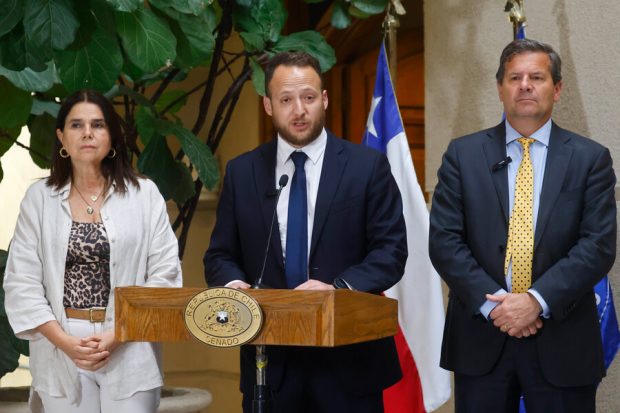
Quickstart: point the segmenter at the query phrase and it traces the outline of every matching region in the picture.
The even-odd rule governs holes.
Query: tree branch
[[[214,152],[216,145],[221,138],[221,133],[218,140],[218,131],[221,120],[226,107],[234,101],[236,103],[244,83],[249,79],[252,72],[249,63],[249,58],[246,57],[243,69],[240,75],[235,80],[219,104],[213,119],[207,139],[207,144],[211,149]],[[230,115],[228,115],[228,119],[230,119]]]
[[[151,104],[154,105],[159,99],[165,90],[171,82],[177,75],[181,71],[179,68],[175,68],[170,71],[162,81],[156,91],[153,95],[150,100]]]
[[[232,1],[228,0],[219,0],[219,3],[222,8],[222,14],[215,45],[211,65],[204,92],[199,105],[199,113],[192,131],[197,136],[203,126],[207,116],[213,92],[218,67],[225,40],[229,37],[232,29]]]
[[[173,107],[184,99],[188,97],[202,88],[209,82],[208,77],[207,79],[188,91],[188,92],[180,96],[167,105],[160,113],[161,117],[165,114]],[[217,71],[216,76],[217,77],[222,73],[227,70],[230,65],[231,65],[245,55],[242,53],[238,53],[234,58],[229,61],[227,65]]]

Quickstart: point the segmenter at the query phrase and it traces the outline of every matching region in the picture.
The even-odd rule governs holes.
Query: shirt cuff
[[[480,313],[486,318],[484,319],[490,320],[489,317],[490,312],[496,307],[499,303],[488,300],[486,300],[484,304],[480,307]],[[508,294],[506,293],[508,292],[503,289],[499,289],[492,295],[501,295]]]
[[[541,306],[542,310],[542,314],[541,312],[542,317],[547,319],[550,318],[550,309],[548,305],[541,295],[535,290],[533,289],[529,289],[528,292],[529,293],[536,299]]]

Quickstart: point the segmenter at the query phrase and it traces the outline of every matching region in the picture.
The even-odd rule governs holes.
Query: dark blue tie
[[[293,152],[290,157],[295,165],[295,171],[292,180],[289,199],[287,225],[285,271],[288,287],[293,288],[307,281],[307,241],[308,237],[307,210],[307,200],[306,177],[304,167],[307,156],[304,152]]]

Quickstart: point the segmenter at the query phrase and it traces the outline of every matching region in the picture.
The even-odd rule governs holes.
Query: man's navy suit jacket
[[[534,239],[533,280],[532,288],[539,292],[550,307],[551,318],[543,320],[543,328],[531,339],[536,340],[542,371],[547,380],[556,386],[579,386],[597,383],[604,373],[601,339],[593,287],[611,268],[616,254],[616,204],[614,199],[615,179],[609,150],[597,143],[552,124]],[[494,170],[493,165],[506,157],[505,123],[496,127],[454,140],[449,145],[438,173],[439,181],[434,193],[430,225],[430,251],[433,264],[450,288],[441,359],[442,367],[467,375],[482,375],[488,373],[498,360],[507,336],[496,328],[478,312],[485,299],[485,294],[492,294],[501,288],[507,289],[504,274],[504,261],[509,218],[509,202],[507,168]]]
[[[317,197],[309,257],[309,277],[330,284],[335,277],[340,277],[356,290],[377,293],[388,289],[402,277],[407,256],[406,232],[400,195],[385,156],[377,151],[339,139],[328,132],[327,140]],[[217,218],[210,245],[204,257],[205,276],[209,286],[222,286],[233,280],[242,280],[252,285],[259,275],[263,262],[270,224],[276,203],[276,164],[277,140],[274,139],[252,151],[238,157],[228,163],[217,212]],[[276,390],[281,382],[288,357],[316,357],[323,360],[329,371],[324,372],[341,378],[343,384],[350,392],[361,394],[378,391],[396,382],[401,375],[393,339],[389,338],[360,344],[327,349],[276,346],[268,347],[269,364],[266,381]],[[287,289],[279,230],[276,222],[269,248],[263,282],[273,288]],[[242,348],[241,375],[241,390],[245,393],[251,390],[255,379],[253,347]]]

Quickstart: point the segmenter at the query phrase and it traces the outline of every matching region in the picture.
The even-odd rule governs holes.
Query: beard
[[[286,125],[281,123],[276,119],[272,117],[274,127],[279,135],[288,143],[296,147],[302,147],[308,145],[319,137],[324,127],[325,121],[325,112],[322,111],[318,120],[313,123],[308,131],[300,133],[294,133]]]

